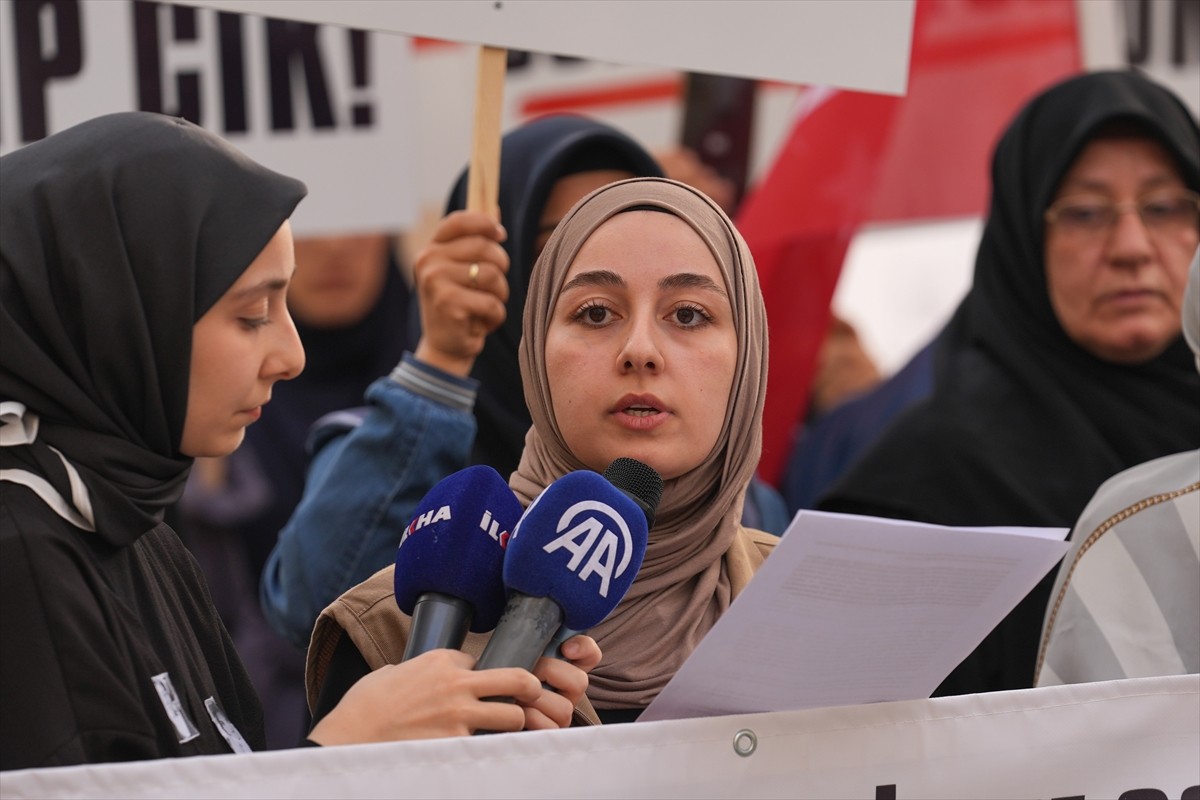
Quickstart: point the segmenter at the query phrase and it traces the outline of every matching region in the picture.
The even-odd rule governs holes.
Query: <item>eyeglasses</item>
[[[1200,194],[1185,190],[1171,190],[1151,194],[1128,203],[1115,203],[1101,197],[1080,195],[1065,197],[1052,204],[1046,211],[1044,217],[1047,223],[1068,234],[1095,236],[1108,232],[1124,212],[1135,211],[1148,232],[1158,235],[1170,235],[1189,229],[1200,229]]]

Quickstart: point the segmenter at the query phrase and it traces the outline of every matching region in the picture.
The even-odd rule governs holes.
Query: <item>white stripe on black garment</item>
[[[72,496],[69,502],[44,476],[22,469],[0,469],[0,480],[24,485],[33,491],[58,515],[76,527],[89,532],[95,532],[95,520],[89,492],[76,468],[58,449],[47,445],[61,460],[69,480]],[[1,401],[0,406],[0,446],[21,446],[31,444],[37,439],[39,417],[25,408],[24,404],[14,401]]]

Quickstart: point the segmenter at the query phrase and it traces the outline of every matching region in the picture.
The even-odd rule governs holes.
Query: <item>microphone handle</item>
[[[428,592],[419,596],[414,606],[410,634],[401,660],[406,661],[431,650],[443,648],[460,649],[465,639],[473,613],[473,604],[463,599],[439,592]]]
[[[503,667],[522,667],[531,671],[562,622],[563,611],[560,605],[550,597],[533,597],[515,592],[508,600],[503,614],[476,665],[476,670]]]

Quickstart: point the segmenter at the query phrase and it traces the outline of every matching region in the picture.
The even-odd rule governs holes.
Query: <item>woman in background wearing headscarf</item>
[[[598,189],[574,207],[553,233],[534,270],[524,311],[520,358],[525,398],[534,420],[520,463],[508,482],[524,506],[564,474],[584,468],[600,472],[617,457],[633,457],[653,467],[666,480],[642,565],[628,593],[606,619],[589,632],[603,646],[604,660],[589,676],[588,700],[603,721],[633,720],[658,693],[751,578],[775,544],[775,536],[741,526],[742,505],[761,452],[761,410],[766,387],[767,339],[765,310],[752,258],[729,218],[708,197],[676,181],[649,178],[624,181]],[[306,680],[314,709],[324,687],[397,661],[404,652],[409,621],[392,598],[394,566],[388,566],[327,607],[313,632]],[[469,634],[464,650],[479,653],[488,638],[483,634]],[[597,721],[585,704],[580,717]]]
[[[260,167],[213,134],[179,119],[133,111],[93,119],[0,158],[0,213],[5,225],[0,247],[0,561],[0,770],[247,751],[264,746],[262,707],[211,600],[202,573],[162,515],[180,496],[194,458],[228,456],[271,398],[272,387],[301,373],[305,357],[284,300],[294,266],[289,216],[306,191],[303,183]],[[471,657],[442,649],[371,676],[345,693],[344,702],[308,735],[312,743],[330,744],[464,734],[478,728],[563,725],[587,681],[577,668],[543,660],[551,683],[568,689],[568,698],[542,689],[536,677],[523,670],[473,671]],[[521,692],[521,708],[482,700],[507,689]],[[594,644],[576,653],[593,665],[600,658]]]
[[[999,141],[993,159],[991,208],[977,256],[974,284],[938,341],[934,395],[906,413],[823,500],[821,509],[956,525],[1071,526],[1099,485],[1110,476],[1137,463],[1200,445],[1200,381],[1180,332],[1180,309],[1188,263],[1200,237],[1200,131],[1186,107],[1167,89],[1134,72],[1102,72],[1075,77],[1048,89],[1025,105]],[[1052,571],[938,688],[941,695],[1030,687]]]

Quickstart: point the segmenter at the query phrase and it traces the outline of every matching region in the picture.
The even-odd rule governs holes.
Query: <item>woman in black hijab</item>
[[[1093,337],[1098,316],[1081,329],[1074,306],[1085,300],[1090,314],[1105,306],[1140,314],[1153,305],[1159,318],[1178,317],[1187,266],[1198,237],[1195,193],[1200,187],[1200,133],[1188,109],[1166,89],[1133,72],[1104,72],[1072,77],[1028,102],[1000,139],[993,158],[991,208],[977,256],[973,285],[943,334],[936,355],[934,396],[906,413],[821,502],[820,509],[958,525],[1071,526],[1097,487],[1108,477],[1135,464],[1200,445],[1200,383],[1176,324],[1148,336],[1151,345],[1118,353]],[[1030,687],[1043,611],[1054,576],[1052,571],[939,687],[938,695]],[[1113,315],[1100,328],[1101,338],[1116,335],[1124,325]],[[1107,183],[1109,174],[1136,175],[1132,192],[1129,178]]]
[[[272,385],[300,373],[305,357],[283,300],[294,264],[288,218],[306,191],[302,183],[257,165],[215,136],[183,120],[137,112],[108,115],[85,123],[0,158],[0,297],[0,597],[0,769],[245,751],[263,747],[262,709],[213,606],[200,570],[162,517],[181,492],[194,457],[227,455],[268,402]],[[517,669],[502,681],[523,693],[525,708],[508,708],[500,720],[486,696],[512,694],[457,653],[442,651],[424,664],[354,686],[334,725],[315,728],[310,739],[325,744],[465,733],[469,726],[510,729],[568,718],[575,699],[543,691],[537,678]],[[428,728],[428,719],[453,719],[465,709],[474,721],[456,732]],[[562,688],[586,682],[571,669],[551,681]],[[446,706],[446,677],[460,681],[453,708]]]
[[[3,311],[0,315],[0,396],[5,402],[2,499],[3,670],[0,756],[4,768],[229,751],[215,722],[222,713],[251,747],[262,744],[261,710],[222,625],[210,609],[203,578],[161,515],[182,492],[192,459],[181,451],[187,411],[193,326],[229,289],[285,223],[306,190],[300,182],[262,169],[187,122],[146,114],[116,114],[92,120],[0,159],[4,236],[0,248]],[[297,373],[304,363],[296,341],[288,368]],[[209,697],[217,711],[204,712]]]

